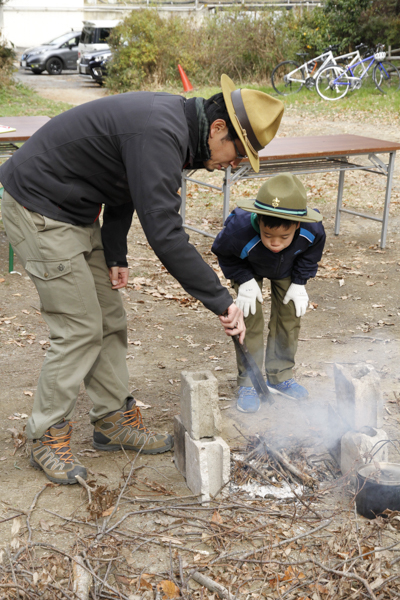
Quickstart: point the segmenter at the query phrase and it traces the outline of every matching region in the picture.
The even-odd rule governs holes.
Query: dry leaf
[[[111,515],[115,507],[116,506],[113,506],[111,507],[106,510],[102,512],[102,516],[105,517]]]
[[[31,312],[25,309],[24,308],[21,312],[27,315],[31,314],[29,313]]]
[[[375,282],[369,281],[367,281],[366,284],[367,286],[371,286],[375,285]]]
[[[340,279],[339,282],[339,286],[342,287],[345,283],[344,279]]]
[[[2,283],[6,280],[4,278],[0,278],[0,283]]]
[[[39,522],[42,530],[47,531],[47,532],[50,531],[50,526],[48,522],[44,520],[40,520]]]
[[[217,510],[215,510],[212,517],[211,522],[220,524],[223,523],[223,520],[220,514]]]
[[[140,589],[151,590],[153,589],[151,584],[149,583],[145,577],[149,575],[143,573],[140,579],[139,587]]]
[[[142,402],[141,401],[136,399],[135,402],[138,407],[144,410],[152,407],[150,406],[152,405],[147,405]]]
[[[29,391],[24,391],[23,394],[27,396],[31,397],[33,396],[33,392]]]
[[[186,358],[177,358],[176,361],[186,362],[188,359]]]
[[[176,598],[180,596],[180,592],[178,587],[171,581],[167,580],[163,580],[160,584],[160,586],[163,591],[165,595],[168,599]]]

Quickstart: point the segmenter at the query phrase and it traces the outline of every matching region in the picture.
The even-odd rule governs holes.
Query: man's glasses
[[[247,156],[245,153],[244,155],[240,153],[235,140],[233,140],[233,143],[235,148],[236,154],[236,158],[241,160],[247,158]]]

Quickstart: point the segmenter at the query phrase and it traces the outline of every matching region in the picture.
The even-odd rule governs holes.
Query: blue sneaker
[[[278,384],[272,384],[267,380],[267,386],[271,393],[275,393],[280,394],[287,397],[295,399],[303,399],[309,396],[308,392],[305,387],[299,384],[292,378]]]
[[[242,412],[249,413],[255,413],[260,409],[261,403],[257,393],[254,387],[245,387],[241,386],[239,389],[237,403],[237,409]]]

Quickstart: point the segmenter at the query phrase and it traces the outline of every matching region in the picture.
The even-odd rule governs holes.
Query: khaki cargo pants
[[[29,418],[26,431],[30,439],[40,438],[48,428],[62,420],[71,418],[82,380],[94,405],[89,415],[93,423],[109,412],[120,409],[129,395],[128,386],[128,372],[126,362],[127,340],[126,316],[119,291],[111,289],[102,243],[99,222],[86,226],[76,226],[51,219],[25,209],[5,191],[2,202],[2,216],[8,238],[15,252],[37,289],[40,299],[41,312],[50,330],[50,345],[40,374],[31,417]]]
[[[265,355],[265,369],[268,381],[273,384],[277,384],[293,377],[293,372],[300,328],[300,317],[296,317],[295,308],[293,300],[284,306],[283,300],[291,283],[291,277],[271,281],[271,312],[268,326],[269,330]],[[262,372],[264,357],[264,342],[263,338],[264,326],[263,305],[257,301],[255,315],[250,314],[245,320],[246,330],[245,342],[248,349]],[[239,386],[249,387],[253,386],[238,353],[236,353],[238,372],[237,382]],[[237,294],[239,285],[232,280],[232,284]],[[263,280],[257,280],[258,284],[262,290]]]

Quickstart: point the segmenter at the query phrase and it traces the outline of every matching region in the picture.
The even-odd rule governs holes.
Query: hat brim
[[[250,212],[288,220],[296,222],[318,222],[322,221],[322,215],[318,212],[310,208],[307,208],[307,214],[303,216],[293,216],[282,213],[282,214],[277,211],[273,211],[261,209],[255,206],[255,199],[244,199],[236,203],[238,207],[246,211]]]
[[[239,138],[245,149],[245,152],[254,171],[258,173],[259,171],[260,165],[258,153],[255,153],[247,144],[237,121],[236,116],[231,97],[231,93],[237,89],[234,83],[226,74],[222,74],[221,79],[221,87],[226,107],[232,124]]]

